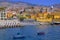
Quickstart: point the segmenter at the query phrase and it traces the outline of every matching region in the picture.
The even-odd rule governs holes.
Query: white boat
[[[20,34],[21,33],[17,33],[17,35],[13,36],[13,39],[21,39],[25,38],[25,36]]]
[[[15,39],[22,39],[26,37],[23,35],[16,35],[12,38]]]
[[[60,22],[52,22],[52,24],[59,25],[60,25]]]

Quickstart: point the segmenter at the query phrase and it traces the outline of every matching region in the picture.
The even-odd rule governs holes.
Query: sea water
[[[0,29],[0,40],[60,40],[60,25],[27,25],[23,27],[13,28]],[[19,39],[13,39],[14,36],[18,34],[16,33],[20,33],[20,34],[25,36],[25,38]],[[43,32],[45,34],[43,35],[38,35],[36,34],[40,32]]]

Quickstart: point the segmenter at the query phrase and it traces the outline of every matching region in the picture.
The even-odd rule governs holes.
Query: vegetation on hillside
[[[17,14],[18,19],[21,21],[22,21],[26,18],[22,16],[23,15]]]
[[[2,11],[6,9],[6,7],[0,7],[0,11]]]

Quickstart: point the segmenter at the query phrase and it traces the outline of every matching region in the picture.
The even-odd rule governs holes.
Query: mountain
[[[57,8],[60,8],[60,4],[54,4],[53,6]]]
[[[6,2],[14,4],[19,4],[17,3],[26,4],[32,6],[36,6],[36,4],[32,4],[27,2],[20,1],[8,0],[0,0],[0,4],[2,2]]]
[[[31,6],[26,3],[18,2],[20,3],[10,2],[1,2],[0,0],[0,6],[8,7],[9,6]]]
[[[3,1],[0,0],[0,6],[8,7],[11,6],[23,7],[28,7],[37,6],[42,7],[42,5],[31,4],[26,2],[19,1],[17,2],[11,1],[5,0],[7,1],[1,0]]]
[[[60,13],[60,4],[54,4],[53,7],[54,5],[54,10],[57,11],[59,11]]]

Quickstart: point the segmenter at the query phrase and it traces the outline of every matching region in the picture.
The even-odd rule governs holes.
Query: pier
[[[12,28],[16,27],[20,27],[23,26],[19,24],[21,23],[17,20],[0,20],[0,29],[7,28]]]

